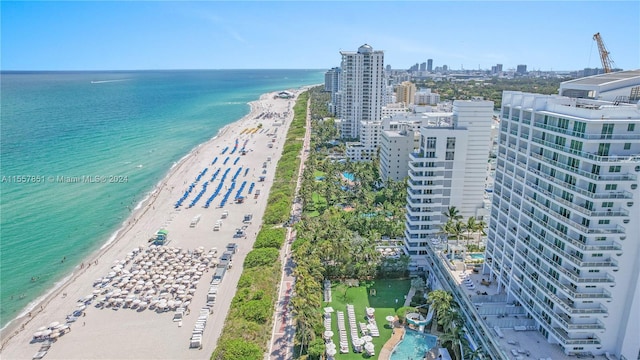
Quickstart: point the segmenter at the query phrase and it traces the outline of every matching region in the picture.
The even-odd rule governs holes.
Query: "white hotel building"
[[[538,331],[552,344],[558,345],[567,355],[585,353],[606,355],[611,359],[638,359],[640,354],[640,188],[640,103],[640,70],[606,74],[569,81],[561,84],[560,95],[544,95],[507,91],[503,93],[495,180],[484,269],[512,301],[518,302],[536,322]],[[416,219],[424,215],[410,212],[407,218]],[[427,159],[414,159],[422,164]]]
[[[487,164],[491,143],[491,130],[493,111],[493,102],[482,100],[456,100],[453,104],[453,113],[449,120],[421,127],[419,152],[409,155],[409,172],[405,240],[405,251],[410,257],[410,270],[426,271],[429,261],[426,256],[429,246],[426,242],[439,235],[441,225],[446,221],[443,214],[449,206],[455,206],[465,219],[472,216],[482,218],[488,214],[484,200],[485,184],[488,173]]]

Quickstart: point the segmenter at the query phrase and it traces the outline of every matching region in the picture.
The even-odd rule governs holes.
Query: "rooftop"
[[[566,85],[569,87],[572,87],[572,85],[590,85],[607,86],[625,80],[631,80],[636,79],[636,82],[640,82],[640,69],[632,70],[616,72],[609,73],[580,78],[574,80],[570,80],[562,83],[563,87]]]

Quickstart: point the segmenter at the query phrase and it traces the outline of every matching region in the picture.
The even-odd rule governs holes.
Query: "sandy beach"
[[[251,112],[242,119],[223,128],[216,137],[199,146],[172,168],[158,186],[124,224],[113,241],[89,257],[70,274],[68,281],[34,308],[30,314],[14,321],[2,332],[1,359],[33,359],[46,340],[34,341],[34,334],[47,332],[47,328],[62,334],[52,342],[46,353],[40,353],[44,359],[208,359],[215,347],[239,279],[246,254],[251,250],[261,223],[273,177],[293,114],[294,99],[274,98],[276,92],[262,95],[260,99],[251,103]],[[233,266],[227,272],[219,286],[217,298],[206,319],[201,348],[190,348],[190,338],[206,302],[216,258],[206,257],[215,248],[219,257],[231,241],[239,246],[232,260]],[[141,258],[155,249],[149,241],[159,229],[167,229],[169,242],[163,246],[163,251],[175,256],[171,266],[184,265],[179,268],[163,268],[167,275],[176,282],[148,277],[143,281],[138,274],[151,275],[157,264],[145,265]],[[175,297],[178,293],[191,295],[180,299],[188,302],[188,313],[181,322],[173,321],[174,311],[160,311],[150,306],[139,307],[145,293],[151,306],[153,294],[168,290]],[[129,298],[139,300],[135,303],[121,296],[121,304],[105,302],[106,292],[113,293],[115,279],[124,283],[134,277],[135,269],[137,282],[132,285]],[[230,170],[219,195],[212,201],[209,208],[202,207],[214,191],[226,169]],[[179,209],[173,207],[205,168],[209,168]],[[218,168],[219,174],[195,206],[188,208],[191,202]],[[232,178],[238,172],[236,185],[224,207],[218,207]],[[68,315],[79,309],[79,300],[86,301],[86,307],[78,318],[64,327]],[[235,203],[234,198],[244,180],[247,184],[242,193],[245,197],[244,203]],[[218,231],[213,231],[213,226],[226,210],[229,214]],[[246,237],[234,238],[235,230],[244,226]],[[243,223],[245,213],[254,215],[250,223]],[[148,292],[150,286],[161,286],[155,293]],[[287,90],[297,97],[301,90]],[[256,185],[250,195],[247,191],[252,183]],[[104,280],[103,285],[93,286],[99,279]],[[191,226],[194,218],[200,218],[195,226]],[[178,290],[178,279],[185,284]],[[241,156],[243,144],[247,153]],[[97,307],[101,300],[107,306]],[[236,143],[238,150],[230,154]],[[254,197],[257,189],[261,195]]]

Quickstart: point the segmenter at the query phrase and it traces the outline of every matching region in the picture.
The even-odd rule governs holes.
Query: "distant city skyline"
[[[527,71],[559,71],[601,67],[598,48],[591,36],[599,31],[617,68],[640,69],[640,3],[636,1],[572,1],[538,2],[505,1],[401,2],[368,1],[334,2],[313,1],[257,2],[229,2],[225,1],[177,2],[132,1],[128,2],[23,2],[1,1],[1,70],[118,70],[173,69],[328,69],[340,65],[340,51],[356,49],[366,43],[385,52],[385,65],[404,70],[433,58],[433,68],[447,66],[450,70],[471,69],[489,70],[497,64],[503,64],[503,70],[515,69],[519,65],[527,65]]]

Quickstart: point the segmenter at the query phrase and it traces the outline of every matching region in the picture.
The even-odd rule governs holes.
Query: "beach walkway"
[[[269,350],[269,358],[275,360],[280,360],[291,359],[293,355],[295,329],[292,316],[289,311],[289,303],[295,280],[293,276],[293,268],[295,265],[291,256],[291,245],[295,239],[296,233],[292,227],[288,227],[286,242],[281,250],[281,254],[283,266],[281,281],[279,287],[279,296],[274,314],[274,325]],[[294,219],[299,219],[302,213],[302,202],[298,200],[298,195],[302,181],[302,175],[304,171],[310,142],[311,130],[310,105],[310,99],[307,104],[306,129],[300,156],[301,160],[297,178],[294,203],[292,207],[291,216]]]

